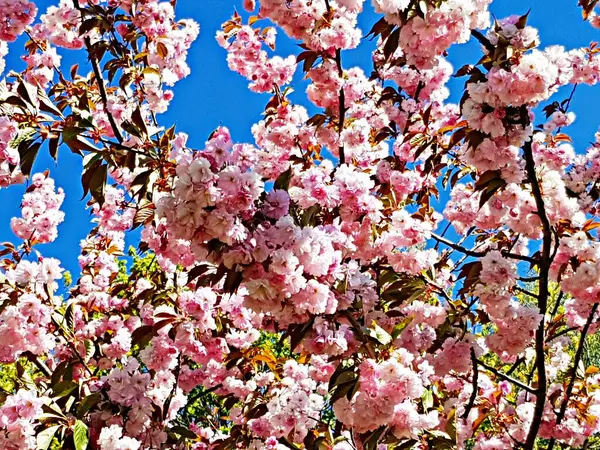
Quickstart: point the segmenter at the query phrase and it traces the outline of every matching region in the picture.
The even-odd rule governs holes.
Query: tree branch
[[[437,241],[446,245],[468,256],[475,257],[481,257],[485,256],[487,252],[482,252],[470,250],[461,245],[455,243],[441,236],[432,233],[432,238]],[[536,259],[526,256],[513,253],[506,251],[501,251],[502,255],[508,258],[527,262],[532,263],[537,263]]]
[[[528,392],[535,394],[537,391],[533,388],[516,379],[515,379],[508,375],[486,364],[478,359],[477,362],[479,365],[488,371],[501,378]]]
[[[478,391],[478,377],[479,373],[478,368],[478,364],[474,349],[471,346],[471,360],[473,365],[472,388],[473,389],[468,403],[463,414],[461,416],[462,419],[467,419],[471,410],[473,407],[477,397]]]
[[[556,426],[560,425],[565,415],[569,399],[571,397],[575,382],[578,367],[583,355],[584,346],[586,337],[599,305],[598,302],[594,304],[582,331],[575,357],[571,376],[562,401],[560,409],[556,417]],[[548,450],[553,450],[555,443],[555,438],[552,438],[548,446]]]
[[[44,362],[39,359],[39,357],[30,352],[26,352],[22,355],[24,356],[40,370],[45,376],[50,377],[52,376],[52,373],[48,367]]]
[[[551,255],[552,237],[552,228],[547,215],[545,205],[538,178],[536,173],[531,140],[526,142],[523,147],[526,169],[531,186],[532,193],[536,203],[537,212],[542,224],[543,236],[541,257],[539,263],[539,283],[538,306],[542,317],[536,333],[536,366],[538,377],[538,386],[536,392],[536,401],[533,419],[524,445],[525,450],[533,450],[545,407],[547,391],[547,380],[545,366],[545,316],[547,312],[549,293],[549,272],[552,259]]]
[[[533,298],[538,299],[538,294],[535,294],[527,290],[522,288],[519,286],[514,286],[514,288],[515,290],[524,294],[528,296]]]
[[[345,309],[342,313],[350,322],[356,331],[361,341],[364,343],[368,353],[371,358],[375,359],[376,356],[372,348],[370,347],[366,337],[360,324],[353,316],[351,312]]]
[[[344,127],[346,109],[345,104],[345,95],[343,83],[343,69],[341,61],[341,50],[336,48],[336,57],[335,59],[338,70],[338,74],[342,81],[342,85],[339,91],[339,112],[338,133],[340,141],[340,144],[338,149],[339,153],[340,164],[345,164],[345,151],[344,146],[341,142],[341,135],[343,131]]]
[[[93,50],[90,38],[86,36],[84,38],[84,42],[93,71],[95,76],[103,106],[104,111],[110,124],[116,139],[119,143],[123,143],[123,137],[119,128],[113,116],[108,109],[108,97],[99,63],[93,54]],[[80,11],[82,20],[83,21],[85,14],[85,10],[79,5],[78,1],[74,1],[74,6]]]

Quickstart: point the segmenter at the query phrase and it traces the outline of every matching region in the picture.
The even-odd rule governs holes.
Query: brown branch
[[[214,392],[223,387],[221,383],[218,384],[210,388],[200,392],[196,395],[187,399],[187,405],[189,405],[193,403],[201,398]]]
[[[180,375],[182,358],[180,353],[178,359],[177,366],[175,372],[175,381],[169,395],[165,401],[163,405],[163,409],[162,413],[163,417],[163,421],[166,421],[170,405],[177,389]]]
[[[506,373],[507,375],[511,375],[520,365],[526,362],[526,359],[523,357],[519,357],[511,367]]]
[[[524,282],[528,283],[529,282],[535,282],[539,280],[539,277],[537,276],[533,276],[535,277],[519,277],[518,280]]]
[[[88,55],[92,67],[103,105],[103,108],[115,136],[119,143],[123,143],[123,137],[119,128],[113,116],[108,109],[108,96],[101,69],[98,61],[93,54],[93,49],[90,37],[84,36],[84,42]],[[78,1],[74,1],[74,7],[80,11],[82,21],[84,20],[85,14],[85,9],[79,5]]]
[[[576,90],[578,85],[579,84],[574,84],[571,92],[569,96],[566,101],[566,102],[564,109],[564,113],[568,112],[569,109]],[[561,133],[563,127],[559,127],[556,132],[557,134]]]
[[[541,221],[543,233],[542,250],[539,265],[539,283],[538,306],[542,317],[536,333],[535,343],[536,349],[536,368],[538,376],[538,386],[535,394],[536,400],[533,419],[527,437],[524,448],[526,450],[533,450],[541,423],[547,396],[547,381],[545,365],[545,316],[547,312],[549,293],[549,272],[552,259],[551,255],[553,238],[551,225],[547,215],[543,196],[536,173],[531,140],[524,143],[523,149],[526,169],[531,186],[532,193],[536,203],[537,213]]]
[[[575,382],[578,367],[583,355],[584,346],[586,337],[599,305],[598,303],[595,303],[592,308],[585,325],[582,331],[575,357],[571,376],[561,404],[560,410],[556,416],[556,426],[560,425],[565,415],[569,399],[571,397]],[[552,438],[548,446],[548,450],[553,450],[555,443],[555,438]]]
[[[68,347],[69,347],[80,363],[86,370],[90,376],[94,376],[93,372],[88,366],[83,358],[76,348],[71,339],[65,333],[62,326],[52,317],[52,321],[56,328],[64,339]]]
[[[487,252],[483,252],[470,250],[461,245],[455,243],[441,236],[432,233],[432,238],[437,241],[446,245],[451,248],[460,252],[468,256],[475,257],[481,257],[485,256]],[[502,255],[508,258],[527,262],[532,263],[537,263],[536,259],[526,256],[513,253],[506,251],[501,251]]]
[[[369,344],[367,338],[364,333],[362,327],[359,322],[355,319],[350,311],[346,310],[341,313],[350,321],[350,322],[356,331],[361,341],[364,343],[370,358],[375,359],[376,357],[375,353],[373,349]]]
[[[336,48],[336,57],[335,59],[338,70],[338,74],[341,80],[342,84],[339,91],[339,113],[338,132],[340,141],[343,130],[344,126],[346,109],[345,104],[345,95],[343,83],[343,69],[341,61],[341,50]],[[345,164],[345,151],[344,146],[341,142],[338,149],[339,153],[340,164]]]
[[[27,352],[23,353],[23,357],[24,356],[40,370],[45,376],[50,377],[52,376],[52,373],[48,367],[44,362],[39,359],[39,357],[30,352]]]
[[[471,359],[473,367],[472,386],[472,392],[470,396],[469,401],[466,407],[464,412],[461,416],[462,419],[467,419],[468,416],[473,407],[477,397],[478,391],[478,379],[479,373],[478,368],[478,364],[474,349],[471,346]]]
[[[564,292],[561,290],[556,300],[552,313],[552,317],[554,318],[557,313],[560,306],[562,300],[564,296]]]
[[[515,379],[508,375],[486,364],[480,360],[477,360],[477,363],[486,370],[503,379],[528,392],[535,394],[537,390],[533,388],[516,379]]]
[[[514,288],[515,290],[528,296],[533,298],[538,299],[538,294],[535,294],[527,290],[522,288],[519,286],[514,286]]]
[[[559,332],[548,338],[547,337],[547,342],[550,342],[560,337],[578,329],[578,327],[571,327],[564,329]]]

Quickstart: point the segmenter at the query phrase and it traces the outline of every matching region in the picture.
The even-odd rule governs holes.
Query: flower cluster
[[[24,195],[21,205],[22,217],[11,219],[11,226],[14,233],[21,239],[44,243],[48,243],[54,241],[58,234],[57,226],[64,221],[64,214],[60,209],[64,199],[64,193],[61,188],[55,189],[54,180],[45,174],[36,174],[31,178],[32,185]]]
[[[296,69],[296,63],[294,55],[284,59],[278,56],[268,58],[267,52],[261,49],[263,42],[274,48],[275,44],[275,29],[271,28],[261,35],[258,30],[254,30],[249,26],[242,26],[229,33],[220,32],[217,37],[220,43],[228,52],[228,62],[230,69],[239,73],[250,81],[250,90],[257,92],[269,92],[275,87],[281,87],[290,83]]]
[[[0,3],[0,41],[6,41],[10,42],[15,41],[18,36],[24,32],[25,28],[33,22],[37,12],[37,8],[34,2],[26,0],[2,0]]]
[[[315,2],[308,0],[302,0],[291,2],[287,2],[279,0],[266,0],[260,2],[260,15],[269,18],[283,29],[290,37],[303,40],[312,49],[330,52],[336,49],[351,49],[357,47],[360,41],[361,34],[357,26],[357,16],[362,10],[364,0],[332,0],[328,2]],[[324,16],[328,19],[323,23]]]
[[[194,20],[177,20],[174,2],[155,0],[60,0],[31,29],[23,71],[0,83],[0,187],[31,180],[11,226],[21,244],[0,243],[0,380],[7,395],[0,395],[0,447],[15,450],[62,446],[105,450],[326,448],[337,450],[397,447],[499,449],[520,447],[584,446],[600,429],[600,373],[583,351],[599,329],[600,249],[597,230],[600,207],[600,131],[584,155],[566,132],[576,117],[570,109],[575,89],[567,99],[552,101],[569,85],[600,81],[599,49],[539,48],[539,33],[520,15],[489,22],[489,0],[372,0],[380,19],[373,27],[372,73],[348,64],[347,51],[361,44],[359,20],[364,0],[244,0],[241,6],[259,16],[235,13],[216,36],[231,69],[249,81],[249,90],[270,95],[263,115],[251,128],[253,143],[236,143],[224,125],[212,131],[201,150],[189,148],[187,135],[158,121],[174,96],[168,88],[191,73],[186,57],[200,30]],[[47,149],[55,160],[63,148],[83,157],[82,183],[91,216],[91,231],[81,242],[77,277],[65,272],[57,258],[42,256],[39,244],[57,242],[64,193],[46,173],[30,174],[37,153]],[[0,58],[6,54],[6,44],[34,22],[35,8],[29,1],[0,2]],[[465,42],[472,36],[482,45],[477,64],[460,67],[455,76],[468,76],[459,104],[448,103],[453,69],[446,57],[453,44]],[[84,52],[92,67],[61,68],[61,57],[54,46]],[[280,58],[275,52],[275,37],[280,30],[300,43],[298,54]],[[289,94],[297,71],[303,71],[306,106]],[[274,26],[257,30],[257,19],[269,19]],[[583,13],[597,22],[587,5]]]

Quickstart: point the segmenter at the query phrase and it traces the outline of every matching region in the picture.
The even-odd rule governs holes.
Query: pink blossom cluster
[[[45,243],[53,242],[57,237],[58,233],[57,226],[64,221],[64,214],[60,209],[64,199],[64,193],[62,188],[55,189],[54,180],[50,178],[45,174],[38,174],[32,175],[31,182],[31,186],[24,195],[21,205],[22,217],[11,219],[11,227],[14,233],[21,239]]]
[[[83,36],[80,35],[79,28],[82,22],[81,14],[75,7],[72,0],[60,0],[59,6],[49,6],[46,13],[41,16],[41,23],[35,25],[34,32],[37,39],[46,39],[56,46],[68,49],[79,49],[83,47],[84,41]]]
[[[266,34],[262,34],[249,26],[243,26],[231,33],[219,32],[217,36],[220,45],[228,51],[227,59],[230,69],[250,80],[250,90],[257,92],[271,92],[275,87],[279,88],[290,83],[296,69],[296,61],[294,56],[290,56],[284,59],[278,56],[269,58],[267,52],[261,49],[264,42],[274,49],[275,41],[275,28],[268,29]]]
[[[38,397],[35,391],[25,389],[21,389],[14,394],[7,396],[6,400],[0,409],[0,447],[8,449],[31,449],[36,448],[36,437],[35,428],[39,423],[39,419],[42,413],[42,405],[49,399],[41,397]]]
[[[0,315],[0,336],[4,342],[0,356],[0,360],[4,363],[11,363],[16,361],[23,352],[30,352],[35,355],[43,355],[54,348],[54,337],[48,328],[51,324],[52,307],[45,304],[34,294],[29,293],[21,296],[17,305],[5,308]],[[3,302],[7,301],[6,297]]]
[[[190,70],[186,62],[187,53],[191,45],[196,39],[199,33],[199,26],[195,21],[188,19],[176,21],[174,9],[171,3],[152,0],[138,3],[132,23],[141,30],[147,38],[146,47],[148,53],[148,64],[157,68],[161,73],[162,81],[169,86],[189,75]]]
[[[418,375],[411,367],[413,356],[406,352],[396,360],[390,359],[380,364],[372,360],[366,360],[360,365],[359,390],[350,400],[343,398],[335,403],[334,410],[341,421],[362,433],[374,430],[384,424],[388,424],[392,426],[394,434],[399,436],[416,437],[423,428],[435,427],[438,422],[437,413],[433,411],[427,414],[418,414],[410,401],[421,398],[429,381],[428,366],[425,362],[421,363],[422,372]]]
[[[120,426],[115,424],[108,427],[103,428],[98,439],[98,443],[100,450],[138,450],[141,446],[141,442],[128,436],[123,436],[123,428]]]
[[[18,166],[20,160],[20,156],[17,148],[12,145],[13,140],[18,136],[18,123],[5,116],[0,116],[0,186],[5,186],[11,184],[11,166]]]
[[[307,111],[303,106],[285,103],[278,106],[275,112],[267,118],[253,125],[252,132],[258,148],[248,145],[239,145],[235,151],[241,153],[245,168],[255,167],[256,172],[263,177],[273,180],[290,168],[290,160],[318,147],[318,142],[314,128],[306,123],[309,118]]]
[[[253,143],[234,143],[227,127],[216,128],[200,151],[187,147],[187,135],[161,125],[152,114],[166,111],[174,94],[166,88],[188,75],[187,52],[199,33],[196,22],[176,20],[174,2],[151,0],[62,1],[44,15],[32,33],[40,48],[30,49],[22,75],[34,88],[7,81],[0,86],[0,186],[20,181],[18,141],[32,130],[45,141],[57,133],[74,153],[84,153],[89,188],[90,153],[103,164],[92,182],[108,174],[106,185],[96,186],[89,205],[94,229],[81,241],[77,281],[59,292],[63,270],[58,259],[41,257],[33,245],[56,241],[64,194],[46,174],[34,174],[22,201],[22,216],[10,222],[22,245],[1,244],[0,269],[0,363],[21,363],[13,392],[0,398],[0,448],[35,449],[50,425],[59,426],[56,438],[63,446],[83,423],[90,447],[102,450],[133,450],[187,447],[197,450],[228,448],[273,449],[320,446],[338,450],[388,446],[497,449],[525,446],[529,435],[575,447],[600,431],[600,373],[592,366],[583,372],[573,350],[598,331],[600,283],[600,246],[596,236],[600,173],[600,131],[584,156],[562,131],[576,119],[568,101],[549,104],[545,122],[534,109],[570,83],[596,84],[600,77],[600,60],[593,48],[567,51],[558,45],[538,51],[538,32],[517,15],[500,20],[478,39],[485,44],[481,63],[460,70],[470,75],[460,106],[446,102],[452,68],[444,56],[453,43],[466,42],[473,29],[488,27],[488,0],[450,0],[442,2],[372,0],[387,35],[375,43],[373,74],[346,65],[345,50],[354,48],[362,41],[357,25],[363,0],[262,0],[257,13],[297,40],[315,64],[305,66],[307,107],[292,103],[287,86],[297,70],[295,57],[270,56],[262,45],[274,49],[276,29],[255,30],[236,14],[217,36],[232,70],[249,80],[251,91],[273,93],[263,117],[252,127]],[[51,44],[70,49],[83,48],[85,37],[117,46],[99,62],[104,73],[114,63],[123,64],[89,88],[76,71],[53,78],[61,59]],[[119,18],[106,33],[79,34],[83,14],[76,5]],[[132,227],[142,226],[139,246],[124,253]],[[61,107],[50,119],[46,98]],[[74,388],[64,397],[57,393],[61,385]],[[255,11],[256,1],[245,0],[242,6]]]
[[[209,252],[202,245],[214,238],[230,245],[236,242],[241,242],[248,237],[248,231],[242,220],[251,216],[256,210],[255,202],[260,196],[263,184],[255,172],[243,172],[235,163],[240,156],[236,151],[231,152],[233,145],[227,129],[221,127],[208,143],[205,151],[193,153],[187,149],[178,153],[177,178],[171,195],[162,196],[157,203],[157,216],[168,223],[170,238],[186,240],[192,244],[188,251],[193,252],[197,258],[205,258]],[[147,238],[152,247],[159,246],[160,238],[158,234]]]
[[[419,69],[430,69],[436,65],[436,57],[441,56],[453,43],[464,43],[469,39],[470,29],[482,29],[489,27],[489,16],[488,7],[492,0],[454,0],[441,3],[439,7],[425,6],[427,10],[424,16],[415,15],[403,25],[400,15],[411,4],[407,0],[374,0],[375,12],[383,13],[389,23],[400,25],[400,48],[404,54],[408,64]]]
[[[284,378],[280,379],[279,385],[270,390],[271,399],[267,404],[267,413],[258,419],[251,419],[248,424],[251,431],[259,437],[268,438],[272,436],[276,438],[293,434],[295,441],[300,441],[304,439],[311,428],[315,426],[315,421],[324,405],[323,392],[323,386],[317,382],[318,376],[312,373],[316,368],[302,365],[292,360],[286,362],[283,371]],[[261,382],[257,378],[257,385]]]
[[[47,286],[52,290],[56,289],[56,281],[62,278],[62,272],[58,260],[51,258],[44,258],[39,263],[22,260],[15,268],[6,272],[5,277],[14,286],[20,286],[25,290],[18,298],[15,304],[7,305],[0,314],[0,335],[4,343],[0,352],[0,360],[5,363],[15,362],[25,352],[30,352],[35,355],[44,355],[55,347],[55,342],[52,332],[52,322],[51,317],[54,307],[52,298],[44,294],[37,294],[43,286]],[[0,293],[3,303],[9,301],[5,293]]]
[[[2,0],[0,3],[0,41],[6,41],[10,42],[15,41],[17,37],[23,33],[26,27],[32,23],[37,13],[37,8],[34,2],[26,0]]]
[[[356,27],[357,23],[357,16],[362,10],[364,0],[330,0],[329,3],[306,0],[301,0],[290,2],[283,0],[262,0],[260,4],[259,12],[262,17],[266,17],[270,19],[284,30],[288,36],[305,41],[306,45],[313,49],[331,52],[337,49],[349,49],[354,48],[359,44],[361,36],[360,30]],[[328,19],[324,24],[322,19],[328,15]]]
[[[399,66],[387,67],[383,67],[380,71],[382,78],[394,81],[397,85],[411,97],[415,96],[419,87],[419,94],[418,99],[421,101],[427,101],[442,102],[448,97],[449,91],[446,85],[452,74],[453,70],[452,65],[445,59],[441,57],[436,57],[436,63],[429,69],[424,69],[418,70],[409,66],[397,67]],[[381,55],[376,55],[375,60],[377,63]]]
[[[60,67],[61,57],[57,52],[55,48],[48,46],[47,50],[22,57],[27,64],[28,68],[26,75],[26,80],[35,85],[38,85],[43,88],[47,87],[53,79],[55,69]]]
[[[8,46],[6,42],[4,41],[0,41],[0,73],[1,75],[4,71],[6,65],[5,60],[5,58],[8,54]]]

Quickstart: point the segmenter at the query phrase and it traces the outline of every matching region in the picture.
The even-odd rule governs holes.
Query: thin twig
[[[547,342],[550,342],[560,337],[578,329],[577,327],[570,327],[565,329],[564,329],[559,332],[555,334],[551,337],[547,339]]]
[[[26,352],[22,355],[24,356],[40,370],[45,376],[50,377],[51,377],[52,373],[48,367],[44,362],[39,359],[39,357],[30,352]]]
[[[562,300],[564,296],[564,292],[561,290],[556,300],[551,316],[554,318],[554,317],[557,313],[560,306]]]
[[[102,100],[104,112],[106,114],[114,134],[119,143],[123,143],[123,137],[119,128],[113,116],[108,109],[108,96],[101,70],[98,61],[93,54],[91,39],[85,35],[84,42],[99,90],[100,96]],[[75,8],[80,10],[82,22],[84,19],[85,11],[76,0],[74,3]]]
[[[536,394],[537,390],[529,386],[520,381],[515,379],[508,375],[486,364],[478,359],[477,362],[479,365],[488,371],[505,380],[526,391],[531,393]]]
[[[535,294],[527,290],[522,288],[519,286],[514,286],[514,288],[515,290],[524,294],[528,296],[533,298],[538,299],[538,294]]]
[[[526,359],[523,357],[519,357],[511,367],[506,373],[507,375],[511,375],[522,363],[526,362]]]
[[[371,358],[375,359],[376,356],[372,348],[368,344],[366,337],[362,329],[362,327],[359,323],[353,316],[351,312],[347,310],[343,311],[343,315],[349,320],[356,331],[359,337],[365,344],[368,353]]]
[[[188,405],[195,402],[196,401],[204,396],[208,395],[214,392],[222,387],[222,384],[219,384],[203,391],[198,392],[195,396],[188,398],[187,403]]]
[[[433,239],[450,247],[468,256],[475,257],[481,257],[485,256],[487,252],[483,252],[470,250],[443,237],[435,234],[432,234]],[[512,253],[505,251],[501,251],[502,255],[508,258],[513,259],[524,261],[531,263],[537,263],[536,259],[526,256]]]
[[[519,277],[518,280],[524,282],[535,282],[539,280],[539,276],[534,276],[536,277]]]
[[[163,405],[163,421],[166,421],[170,405],[177,389],[178,385],[181,368],[181,364],[182,360],[181,354],[178,355],[178,360],[175,372],[175,381],[169,395],[165,401]]]

